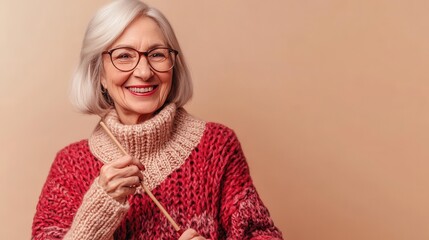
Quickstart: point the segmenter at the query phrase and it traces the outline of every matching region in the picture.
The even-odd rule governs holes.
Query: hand
[[[136,159],[130,156],[126,155],[105,165],[101,168],[100,172],[100,176],[98,182],[101,187],[105,190],[107,194],[119,202],[124,203],[129,195],[135,193],[137,187],[143,179],[143,174],[140,172],[145,169],[143,165]]]
[[[179,240],[202,240],[207,239],[202,236],[199,235],[195,229],[190,228],[183,232],[184,233],[180,236]]]

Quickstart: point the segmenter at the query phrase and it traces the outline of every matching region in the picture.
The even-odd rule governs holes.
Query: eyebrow
[[[152,44],[144,51],[148,51],[155,48],[160,47],[168,47],[168,45],[159,43],[154,43],[156,44]],[[139,50],[137,49],[133,46],[128,44],[121,44],[117,45],[109,49],[125,48],[130,48],[134,49]]]

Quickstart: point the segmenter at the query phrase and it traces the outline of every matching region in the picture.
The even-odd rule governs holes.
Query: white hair
[[[80,58],[80,62],[73,76],[70,95],[71,101],[76,108],[84,113],[91,114],[103,115],[113,106],[102,96],[100,79],[103,71],[102,56],[102,52],[114,42],[122,33],[125,29],[136,17],[143,16],[153,19],[159,26],[166,40],[169,47],[179,51],[173,70],[172,86],[169,94],[166,100],[166,103],[174,102],[178,107],[185,105],[190,99],[193,93],[191,77],[180,47],[174,32],[170,24],[163,14],[158,10],[138,0],[117,0],[105,6],[98,11],[89,23],[83,40]]]

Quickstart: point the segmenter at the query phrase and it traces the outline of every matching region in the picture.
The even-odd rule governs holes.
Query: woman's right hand
[[[116,200],[121,203],[125,203],[128,195],[135,193],[136,189],[140,184],[143,179],[143,174],[140,172],[145,169],[143,165],[136,159],[126,154],[125,156],[106,164],[101,168],[100,172],[100,176],[98,182],[100,186],[104,189],[107,194]]]

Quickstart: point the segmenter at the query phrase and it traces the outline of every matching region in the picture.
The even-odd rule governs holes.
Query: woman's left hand
[[[204,236],[199,235],[199,233],[195,230],[191,228],[183,232],[184,233],[180,236],[179,240],[205,240],[206,238],[202,237]]]

